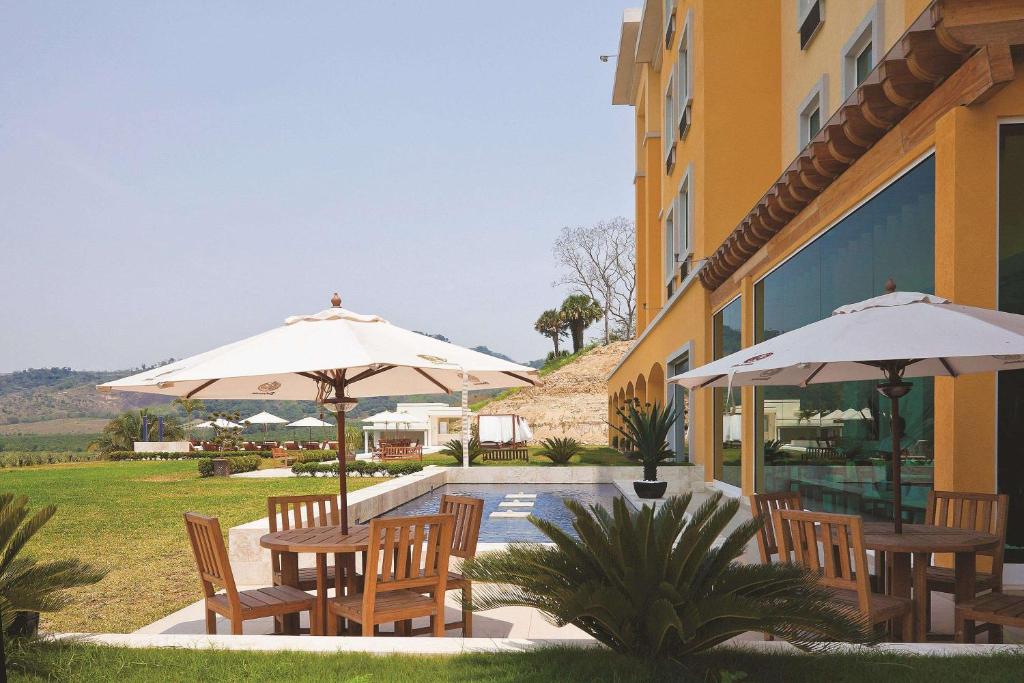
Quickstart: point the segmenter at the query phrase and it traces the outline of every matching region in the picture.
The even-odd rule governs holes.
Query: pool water
[[[576,500],[586,505],[599,504],[611,510],[612,501],[621,494],[613,484],[468,484],[464,485],[443,485],[388,512],[382,516],[398,516],[436,513],[439,509],[441,496],[446,494],[467,496],[484,499],[484,510],[479,539],[480,543],[527,542],[549,542],[548,538],[535,527],[526,517],[508,518],[491,518],[490,513],[501,510],[526,511],[537,517],[551,521],[571,535],[576,535],[572,527],[572,515],[563,503],[563,499],[568,498]],[[537,494],[533,508],[518,507],[510,508],[500,508],[498,504],[509,499],[504,496],[511,493]]]

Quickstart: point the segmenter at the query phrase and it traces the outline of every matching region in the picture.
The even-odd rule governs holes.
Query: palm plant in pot
[[[660,462],[674,456],[674,452],[668,444],[668,436],[677,418],[676,410],[672,407],[664,406],[657,402],[653,404],[641,404],[638,399],[633,399],[616,411],[622,422],[622,426],[609,425],[620,433],[631,447],[626,454],[630,459],[639,460],[643,467],[643,480],[633,482],[635,493],[641,498],[648,499],[662,498],[667,488],[667,482],[658,480],[657,467]]]

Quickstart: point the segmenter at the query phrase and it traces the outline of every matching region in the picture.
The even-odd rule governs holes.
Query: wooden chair
[[[1004,494],[969,493],[946,491],[929,491],[924,519],[926,524],[951,528],[968,529],[987,532],[999,537],[1001,541],[993,550],[980,552],[976,555],[992,557],[990,572],[977,571],[976,576],[976,594],[988,591],[999,593],[1003,588],[1002,580],[1006,531],[1008,520],[1008,496]],[[929,565],[926,570],[927,587],[928,625],[930,631],[931,591],[955,594],[955,576],[952,568]],[[1001,626],[989,623],[990,641],[1002,639]]]
[[[775,555],[779,552],[775,536],[775,528],[773,518],[774,511],[779,509],[792,510],[799,510],[803,508],[800,494],[793,492],[777,492],[773,493],[754,494],[750,496],[750,504],[752,515],[755,519],[764,518],[764,523],[757,536],[757,542],[762,564],[771,564]]]
[[[185,523],[205,594],[206,633],[211,635],[216,634],[216,613],[230,620],[232,634],[239,635],[243,633],[243,621],[271,616],[277,617],[305,611],[310,613],[310,624],[318,624],[316,599],[299,589],[287,586],[274,586],[266,588],[238,591],[232,573],[218,519],[189,512],[184,514]],[[219,595],[214,589],[221,586],[225,592]]]
[[[857,516],[779,509],[774,514],[775,534],[779,547],[780,561],[799,564],[818,574],[820,583],[834,590],[834,600],[857,609],[871,625],[894,621],[893,633],[899,632],[902,640],[908,642],[913,640],[913,604],[910,599],[878,594],[871,591],[866,552],[863,539],[862,520]],[[830,539],[828,546],[819,556],[819,539]]]
[[[444,603],[454,522],[454,516],[449,514],[423,516],[378,518],[371,520],[367,561],[364,567],[364,593],[337,597],[328,603],[328,635],[337,635],[339,617],[360,623],[362,636],[373,636],[376,624],[392,622],[402,622],[419,617],[431,617],[434,636],[443,637],[445,632],[444,617]],[[335,579],[336,595],[342,596],[341,582]]]
[[[270,533],[284,530],[330,526],[338,526],[340,522],[340,510],[337,496],[330,494],[314,494],[310,495],[280,496],[267,498],[267,510]],[[298,569],[298,586],[302,591],[314,590],[316,586],[316,567]],[[281,562],[280,553],[272,550],[271,555],[273,585],[281,585]],[[336,565],[327,565],[327,580],[333,582],[335,578]]]
[[[439,513],[454,515],[454,523],[450,555],[464,560],[475,557],[483,513],[484,501],[476,498],[444,494],[441,498]],[[470,609],[472,594],[472,582],[460,573],[449,569],[446,590],[460,590],[462,594],[462,614],[460,620],[446,623],[445,630],[461,628],[463,632],[463,637],[472,637],[472,613]],[[413,635],[429,632],[432,626],[413,630]]]
[[[964,642],[964,633],[976,633],[973,627],[976,620],[989,624],[989,643],[1002,642],[1002,626],[1024,628],[1024,596],[993,592],[961,605],[955,607],[955,632],[958,636],[958,642]],[[971,642],[975,640],[972,635]],[[998,630],[993,629],[997,626]]]

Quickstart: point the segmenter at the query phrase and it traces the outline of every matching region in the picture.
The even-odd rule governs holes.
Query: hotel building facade
[[[1024,0],[651,0],[624,13],[613,90],[613,104],[634,107],[638,337],[608,379],[609,421],[627,400],[672,402],[682,412],[671,439],[678,458],[704,465],[706,480],[734,494],[781,490],[801,491],[808,507],[886,518],[888,403],[869,382],[811,386],[686,391],[666,383],[668,377],[827,316],[840,305],[882,294],[890,278],[900,290],[935,293],[955,302],[1024,313],[1024,49]],[[1024,563],[1024,371],[914,381],[914,391],[900,404],[904,419],[905,498],[910,520],[922,515],[928,488],[1011,493],[1007,563]]]

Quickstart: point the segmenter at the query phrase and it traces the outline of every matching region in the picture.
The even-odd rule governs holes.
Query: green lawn
[[[609,447],[585,446],[581,454],[573,457],[568,465],[606,465],[617,466],[630,465],[635,466],[639,464],[629,460],[620,452]],[[527,465],[546,466],[556,466],[548,458],[537,454],[541,448],[536,446],[528,447],[529,455],[529,462],[515,461],[486,461],[481,458],[477,459],[473,466],[523,466]],[[437,454],[423,456],[423,464],[450,465],[458,465],[451,457]],[[665,466],[672,466],[672,463],[666,463]]]
[[[11,669],[14,681],[73,680],[102,681],[279,681],[336,680],[355,682],[426,681],[489,681],[495,683],[539,681],[721,681],[864,683],[871,680],[898,683],[968,680],[974,683],[1020,680],[1024,655],[936,657],[910,657],[887,654],[861,655],[769,655],[727,650],[694,659],[685,667],[631,660],[607,651],[562,649],[550,649],[518,653],[491,653],[441,657],[346,654],[263,653],[164,649],[136,650],[78,645],[49,645],[15,658]],[[724,672],[718,677],[708,671]]]
[[[196,461],[101,462],[51,465],[0,470],[0,491],[27,495],[32,506],[55,503],[59,510],[28,547],[40,560],[72,556],[110,568],[110,574],[98,584],[77,590],[75,604],[59,614],[43,616],[43,629],[63,631],[130,632],[202,597],[182,520],[182,512],[195,511],[219,517],[225,534],[230,527],[265,516],[267,496],[330,492],[337,490],[337,479],[309,478],[253,479],[198,478]],[[350,491],[370,485],[378,480],[358,478],[348,480]]]

